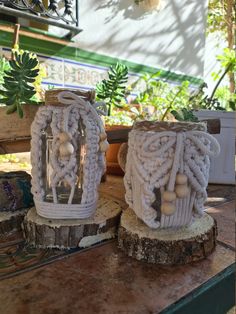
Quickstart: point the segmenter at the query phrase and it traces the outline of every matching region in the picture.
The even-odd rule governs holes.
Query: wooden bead
[[[176,185],[175,187],[175,191],[178,198],[182,198],[186,197],[189,193],[190,191],[187,185]]]
[[[61,157],[64,157],[72,155],[74,153],[74,149],[73,145],[69,142],[66,142],[62,143],[59,147],[59,152]]]
[[[100,137],[99,135],[101,141],[103,141],[107,139],[107,134],[104,132],[100,133]]]
[[[167,215],[165,216],[170,216],[174,214],[176,210],[175,204],[168,202],[163,202],[161,206],[161,210],[162,214]]]
[[[186,175],[184,174],[178,173],[176,176],[176,184],[186,184],[188,179]]]
[[[71,135],[70,134],[65,132],[62,132],[58,134],[58,137],[60,141],[60,142],[64,143],[62,142],[66,142],[70,140],[71,140]]]
[[[100,151],[102,152],[106,152],[108,150],[109,146],[108,140],[107,142],[106,140],[101,142],[100,141],[99,147],[100,145]]]
[[[164,191],[162,196],[164,201],[171,202],[176,200],[176,193],[171,191]]]

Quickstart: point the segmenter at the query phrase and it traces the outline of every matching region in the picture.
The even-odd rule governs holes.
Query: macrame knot
[[[64,91],[57,94],[59,106],[48,105],[40,108],[37,113],[31,129],[32,137],[31,145],[32,173],[32,190],[34,197],[37,212],[45,217],[52,218],[70,219],[70,217],[81,219],[89,217],[93,213],[96,208],[96,203],[98,196],[97,191],[97,187],[105,170],[105,163],[104,152],[108,145],[103,123],[97,111],[102,112],[99,108],[103,105],[100,103],[93,104],[72,92]],[[45,176],[42,154],[42,139],[48,127],[51,129],[50,140],[50,171],[46,171],[50,185],[50,200],[52,195],[52,203],[47,197],[46,186],[44,186]],[[66,189],[66,196],[60,193],[62,184]],[[59,201],[63,196],[63,204]],[[81,198],[75,197],[81,194]],[[101,143],[103,147],[101,150]]]
[[[206,189],[208,183],[209,167],[209,157],[216,156],[220,153],[220,146],[214,137],[203,131],[194,130],[180,131],[168,131],[150,132],[138,129],[133,129],[129,135],[129,146],[124,180],[126,191],[126,200],[130,206],[143,221],[152,228],[157,221],[157,212],[153,207],[153,200],[155,197],[155,189],[161,190],[161,203],[160,210],[162,215],[159,223],[161,227],[183,225],[190,222],[192,218],[192,211],[194,206],[196,214],[201,215],[204,209],[203,205],[207,196]],[[180,210],[181,206],[186,208],[190,212],[181,214]],[[142,198],[141,206],[139,205]]]

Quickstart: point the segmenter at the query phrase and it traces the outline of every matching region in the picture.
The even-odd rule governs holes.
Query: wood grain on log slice
[[[0,212],[0,234],[5,234],[14,231],[20,231],[21,229],[21,225],[23,221],[25,215],[27,211],[28,210],[18,210],[20,211],[10,212]]]
[[[86,219],[74,219],[70,220],[48,219],[38,216],[34,207],[30,209],[25,218],[23,224],[23,229],[27,242],[32,245],[38,247],[47,247],[64,249],[64,248],[87,247],[91,245],[102,241],[106,239],[110,239],[116,236],[121,212],[121,208],[118,202],[110,199],[102,198],[99,199],[97,209],[93,217]]]
[[[171,228],[154,230],[145,225],[135,214],[132,209],[129,208],[124,211],[121,217],[121,221],[118,233],[118,240],[119,246],[127,255],[137,259],[138,260],[143,260],[149,263],[163,264],[167,265],[184,264],[200,260],[212,253],[216,245],[217,228],[216,223],[212,217],[206,214],[205,214],[200,218],[195,218],[195,220],[190,226],[182,227],[177,229]]]

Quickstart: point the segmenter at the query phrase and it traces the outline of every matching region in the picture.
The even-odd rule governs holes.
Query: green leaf
[[[14,61],[16,60],[10,60],[9,63],[12,68],[12,69],[16,70],[20,70],[22,68]]]
[[[8,106],[8,108],[6,112],[7,114],[11,114],[15,112],[17,109],[17,108],[16,104],[15,104]]]
[[[36,58],[32,58],[28,63],[28,67],[32,69],[34,69],[37,65],[38,67],[39,62]]]
[[[20,118],[23,118],[23,114],[24,116],[23,112],[22,107],[19,103],[17,106],[17,112]]]
[[[27,72],[27,76],[32,77],[36,77],[38,75],[39,71],[39,69],[34,69],[36,70],[31,70]]]
[[[0,90],[0,95],[6,96],[5,95],[6,91],[2,90]]]
[[[5,104],[7,100],[7,98],[0,98],[0,102],[1,104]]]
[[[6,105],[11,105],[15,103],[17,95],[13,94],[10,98],[9,96],[5,102]]]
[[[184,120],[182,115],[178,112],[176,110],[172,110],[171,113],[175,118],[175,119],[179,121],[183,121]]]
[[[14,59],[18,61],[19,63],[20,61],[20,56],[16,50],[13,54]]]
[[[30,100],[36,95],[35,87],[32,85],[39,74],[39,69],[35,68],[39,63],[37,58],[33,57],[29,52],[25,51],[22,53],[18,53],[16,50],[13,54],[15,60],[12,60],[8,63],[9,65],[4,72],[2,83],[0,77],[0,83],[5,90],[4,91],[0,91],[0,95],[2,95],[1,103],[4,103],[9,106],[9,111],[13,110],[16,110],[21,118],[23,116],[22,103],[34,103]],[[1,57],[0,60],[0,70],[3,63],[1,63]],[[17,107],[11,107],[15,103]]]
[[[15,82],[14,78],[9,76],[5,76],[4,79],[5,81],[10,82]]]
[[[27,82],[30,83],[34,83],[35,82],[35,78],[27,78]]]
[[[22,59],[22,62],[24,65],[28,63],[30,59],[30,55],[29,52],[25,51],[24,52],[21,59]]]

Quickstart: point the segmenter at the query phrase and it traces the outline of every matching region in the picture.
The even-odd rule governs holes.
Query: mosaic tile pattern
[[[99,66],[67,59],[65,59],[58,57],[54,57],[38,54],[38,57],[41,64],[45,66],[46,70],[47,76],[42,83],[45,89],[52,87],[58,88],[62,87],[73,88],[90,89],[95,87],[97,83],[106,78],[107,78],[107,73],[108,67]],[[129,73],[128,86],[134,82],[138,79],[139,75],[134,73]],[[5,58],[10,58],[10,48],[2,47],[0,52]],[[135,95],[135,90],[131,97]]]
[[[84,64],[74,61],[66,60],[64,60],[64,64],[65,78],[64,82],[65,86],[72,87],[77,87],[90,88],[96,86],[96,84],[107,76],[106,74],[107,68],[105,68],[94,66],[87,64],[88,65]]]
[[[64,60],[59,58],[53,58],[40,55],[38,57],[41,64],[45,67],[47,76],[43,81],[43,84],[47,86],[47,85],[54,86],[64,86],[64,80],[65,82],[64,75]]]

